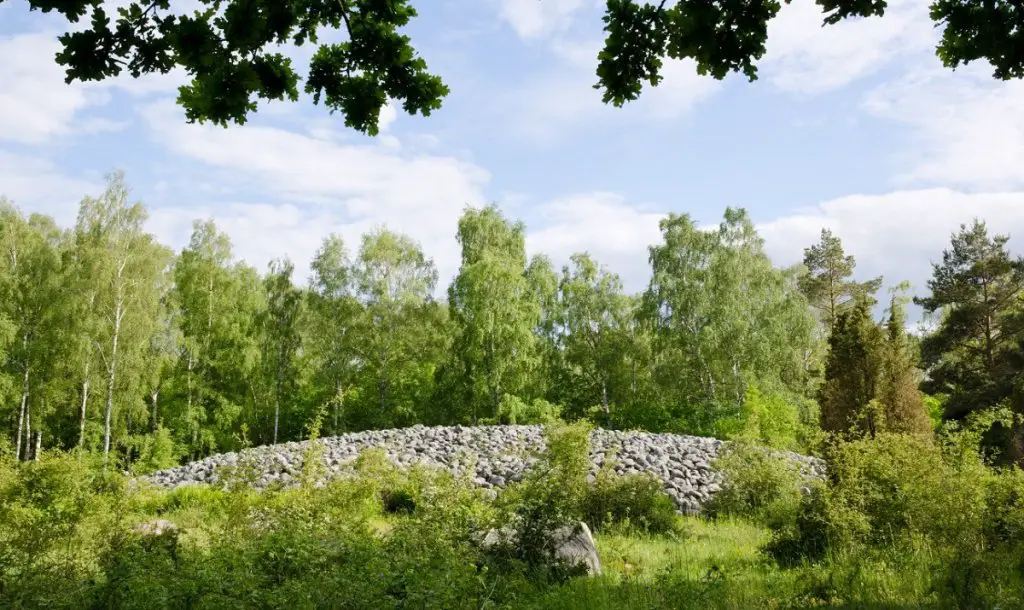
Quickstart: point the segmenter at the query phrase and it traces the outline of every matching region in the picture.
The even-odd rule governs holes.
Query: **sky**
[[[932,266],[960,224],[981,217],[994,233],[1009,234],[1011,250],[1024,253],[1024,82],[996,82],[984,61],[955,71],[943,68],[933,51],[939,35],[922,0],[892,0],[884,18],[860,19],[822,28],[820,9],[810,0],[793,0],[770,25],[767,50],[754,83],[737,74],[720,81],[698,76],[692,63],[668,61],[664,81],[621,109],[603,104],[593,85],[602,35],[601,0],[416,0],[420,14],[406,30],[418,52],[452,89],[441,110],[422,118],[388,105],[381,114],[382,133],[375,139],[356,133],[304,94],[298,103],[264,103],[245,126],[189,125],[174,100],[181,73],[67,86],[53,56],[67,24],[58,17],[29,11],[27,1],[0,2],[0,191],[25,211],[51,214],[62,226],[72,226],[81,197],[101,193],[107,173],[119,168],[150,213],[147,229],[176,250],[187,244],[193,220],[211,218],[230,235],[237,256],[260,269],[284,255],[295,261],[297,282],[308,277],[309,262],[325,235],[339,233],[354,251],[363,232],[382,226],[413,236],[438,266],[442,294],[459,264],[456,224],[465,207],[497,202],[506,215],[526,223],[528,253],[546,253],[559,267],[576,251],[587,251],[622,278],[628,291],[642,291],[649,277],[647,246],[659,241],[658,221],[670,212],[689,214],[705,227],[717,224],[728,206],[749,211],[776,265],[796,264],[825,227],[840,236],[862,279],[883,275],[888,285],[910,280],[915,294],[925,294]],[[288,51],[303,72],[313,48],[305,47]],[[198,5],[194,0],[177,0],[178,11]]]

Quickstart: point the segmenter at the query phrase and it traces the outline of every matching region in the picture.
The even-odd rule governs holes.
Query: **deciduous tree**
[[[300,76],[289,58],[278,51],[279,45],[315,45],[304,90],[332,111],[342,112],[346,126],[376,135],[380,110],[389,97],[399,101],[407,112],[429,115],[449,92],[439,77],[431,74],[401,29],[417,14],[408,0],[304,0],[298,3],[273,0],[204,0],[205,9],[182,15],[180,0],[144,0],[125,3],[111,0],[28,0],[29,9],[58,13],[74,24],[88,17],[88,25],[61,36],[62,49],[56,60],[65,67],[68,82],[102,80],[126,73],[134,77],[180,68],[190,76],[190,83],[180,89],[178,100],[189,121],[244,122],[260,100],[298,100]],[[756,63],[765,53],[768,25],[782,7],[779,1],[730,0],[718,3],[683,1],[652,3],[629,0],[606,0],[604,46],[597,56],[597,85],[605,102],[620,106],[640,95],[645,85],[657,86],[665,59],[693,59],[698,73],[719,79],[739,71],[752,81],[757,77]],[[1013,3],[972,0],[937,0],[931,5],[930,18],[944,29],[936,53],[947,68],[982,60],[990,62],[998,79],[1024,77],[1024,54],[1016,38],[1023,19]],[[818,0],[825,24],[834,24],[848,18],[883,17],[887,3],[849,0]],[[320,43],[318,36],[329,29],[343,29],[348,37],[344,43]]]
[[[540,305],[535,299],[526,275],[526,260],[523,223],[506,221],[495,204],[481,209],[468,209],[459,220],[457,237],[462,249],[461,266],[449,289],[449,303],[452,320],[456,327],[455,352],[463,361],[463,384],[472,388],[474,420],[480,417],[496,417],[501,398],[506,393],[515,395],[524,389],[531,370],[535,366],[536,340],[533,332],[540,320]]]
[[[801,379],[804,353],[812,341],[813,324],[805,298],[793,289],[784,272],[774,268],[764,251],[762,241],[744,210],[728,209],[717,231],[703,231],[687,216],[671,215],[660,223],[664,242],[649,248],[653,274],[644,298],[644,314],[656,335],[657,382],[673,395],[672,399],[694,431],[710,432],[716,420],[739,415],[749,383],[756,381],[766,385]]]
[[[601,267],[586,253],[578,253],[571,256],[572,267],[564,266],[560,289],[564,306],[565,334],[565,356],[567,361],[585,380],[590,389],[588,398],[595,401],[586,406],[601,405],[606,423],[611,421],[611,407],[621,393],[613,385],[622,378],[620,370],[626,365],[630,322],[632,312],[630,300],[623,292],[621,281],[617,275]]]
[[[357,328],[358,337],[355,342],[363,376],[362,404],[361,413],[355,414],[353,424],[358,427],[384,427],[409,424],[414,419],[421,400],[430,393],[429,384],[433,377],[439,349],[437,331],[444,328],[433,325],[431,298],[437,279],[437,271],[432,260],[425,256],[418,244],[408,237],[382,228],[364,235],[354,270],[357,295],[363,307]]]

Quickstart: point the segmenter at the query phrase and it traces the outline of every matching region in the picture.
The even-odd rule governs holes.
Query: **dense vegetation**
[[[829,230],[806,249],[803,265],[775,268],[745,211],[728,209],[719,227],[703,230],[684,214],[661,221],[662,241],[650,248],[651,280],[642,294],[626,294],[618,277],[583,252],[558,271],[544,255],[526,256],[523,224],[505,218],[496,206],[467,210],[455,228],[462,264],[441,300],[437,270],[413,240],[382,228],[368,233],[351,254],[339,236],[328,236],[316,254],[307,283],[296,281],[290,260],[276,260],[263,273],[234,258],[228,238],[210,221],[196,221],[190,243],[177,254],[145,231],[146,212],[117,173],[100,196],[84,198],[74,228],[0,203],[0,415],[7,431],[0,445],[0,606],[16,608],[541,607],[1021,607],[1024,603],[1024,426],[1024,262],[980,221],[958,228],[936,264],[925,295],[916,297],[933,324],[921,335],[906,332],[907,284],[898,285],[879,303],[882,278],[855,278],[855,260]],[[549,448],[534,474],[492,498],[463,481],[427,471],[397,472],[372,453],[362,456],[359,478],[317,486],[314,458],[301,488],[252,493],[243,467],[230,489],[152,490],[126,476],[245,446],[416,424],[549,423]],[[718,462],[728,481],[702,519],[679,517],[655,483],[603,475],[587,485],[588,425],[710,435],[735,441]],[[606,575],[579,580],[546,554],[540,532],[578,519],[595,527]],[[820,454],[830,463],[828,480],[809,484],[763,446]],[[538,534],[513,548],[483,549],[477,534],[508,522]],[[156,517],[171,520],[181,531],[154,537],[133,532],[134,525]]]

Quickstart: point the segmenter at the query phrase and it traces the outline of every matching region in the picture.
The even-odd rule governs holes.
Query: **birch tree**
[[[382,228],[364,235],[354,269],[354,276],[358,299],[364,308],[358,323],[357,353],[365,376],[362,414],[357,417],[357,426],[373,427],[411,423],[419,406],[417,401],[429,396],[428,386],[433,375],[438,348],[437,329],[428,326],[432,310],[431,296],[437,281],[437,271],[432,260],[425,256],[418,245],[408,237]]]
[[[105,375],[105,397],[103,431],[103,448],[104,464],[108,464],[112,437],[112,429],[120,372],[129,375],[128,382],[139,375],[140,368],[122,371],[122,364],[129,361],[138,364],[139,341],[149,342],[144,330],[151,325],[159,299],[156,286],[165,267],[163,260],[170,254],[142,228],[148,216],[141,203],[128,203],[129,191],[122,172],[109,175],[106,190],[98,198],[86,197],[81,204],[76,229],[79,239],[78,247],[82,248],[89,262],[85,266],[97,286],[94,307],[101,317],[101,327],[95,341],[95,348],[100,357]],[[132,335],[133,341],[124,342],[126,335]]]
[[[3,269],[3,299],[7,322],[0,325],[6,343],[10,343],[9,370],[16,379],[19,397],[17,411],[15,439],[15,455],[20,459],[28,458],[35,443],[36,433],[43,429],[43,402],[32,400],[32,390],[44,386],[50,366],[58,320],[55,304],[60,302],[61,262],[58,247],[59,232],[51,220],[35,214],[26,220],[17,208],[5,201],[0,201],[0,265]]]
[[[601,267],[586,253],[578,253],[571,257],[572,267],[564,266],[560,289],[563,301],[566,332],[565,345],[566,359],[587,381],[594,404],[600,404],[606,424],[611,421],[611,408],[618,394],[617,388],[611,387],[617,380],[619,369],[624,366],[627,353],[628,333],[631,314],[629,298],[623,293],[621,281],[617,275]]]
[[[264,328],[266,348],[263,357],[264,369],[271,384],[274,408],[272,443],[278,443],[282,404],[295,395],[296,363],[300,342],[298,322],[302,312],[302,294],[292,283],[293,265],[288,259],[272,261],[264,283],[267,296],[267,305]]]
[[[652,277],[644,298],[644,316],[656,334],[657,381],[672,397],[674,408],[695,432],[713,433],[716,421],[739,417],[749,383],[756,382],[777,387],[788,385],[785,380],[800,379],[804,355],[813,340],[813,322],[804,297],[793,289],[784,272],[773,267],[750,220],[743,210],[728,209],[717,230],[700,230],[688,215],[671,215],[660,223],[664,243],[650,247]]]
[[[319,404],[329,403],[332,429],[336,434],[340,431],[346,396],[350,391],[358,365],[354,349],[354,325],[362,309],[354,294],[352,265],[343,238],[331,233],[322,243],[311,264],[309,303],[303,324],[305,352],[311,364],[319,392],[316,399]]]
[[[524,389],[535,356],[536,340],[533,332],[539,321],[540,308],[531,291],[526,275],[526,260],[523,223],[506,221],[495,204],[482,209],[468,209],[459,220],[457,237],[462,249],[461,266],[449,289],[449,305],[453,322],[457,327],[456,352],[463,360],[464,383],[473,390],[474,420],[482,416],[495,418],[503,394],[517,395]]]
[[[263,441],[270,441],[273,423],[262,408],[268,398],[267,386],[258,374],[262,342],[260,326],[265,307],[265,293],[262,280],[253,268],[234,262],[230,238],[218,229],[213,221],[195,221],[189,244],[180,254],[174,269],[174,283],[181,335],[176,381],[178,403],[174,405],[177,434],[193,457],[238,446],[241,441],[239,426],[244,420],[253,425]]]

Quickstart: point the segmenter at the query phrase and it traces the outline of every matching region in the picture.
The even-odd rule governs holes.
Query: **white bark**
[[[82,383],[82,393],[80,409],[79,428],[80,435],[78,445],[80,449],[84,449],[87,401],[89,392],[88,363],[86,369]]]
[[[111,426],[113,399],[115,385],[119,335],[124,312],[122,297],[118,295],[114,318],[114,330],[112,338],[111,355],[108,365],[107,393],[106,402],[104,432],[104,467],[108,464],[111,435]]]
[[[25,414],[25,428],[26,426],[25,434],[24,459],[28,461],[31,450],[31,442],[32,438],[31,429],[31,409],[30,404],[27,404]]]

